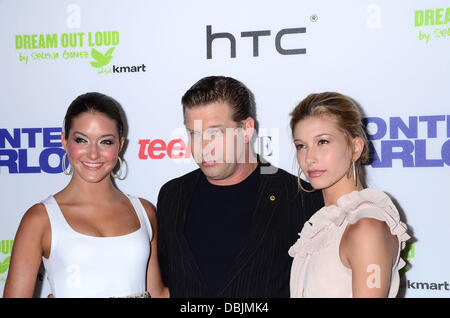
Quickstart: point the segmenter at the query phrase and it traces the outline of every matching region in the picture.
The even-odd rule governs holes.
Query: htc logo
[[[306,54],[306,48],[287,48],[282,46],[282,39],[286,36],[298,36],[299,34],[306,33],[306,28],[289,28],[283,29],[277,32],[275,38],[275,47],[278,53],[282,55],[287,55]],[[230,58],[236,58],[236,39],[234,35],[228,32],[212,33],[212,26],[207,24],[206,29],[207,58],[208,59],[212,59],[212,45],[214,40],[222,38],[223,39],[228,39],[230,43]],[[255,57],[259,56],[259,41],[260,37],[271,36],[272,32],[271,30],[261,30],[257,31],[247,31],[240,34],[241,38],[252,38],[253,44],[253,56]]]

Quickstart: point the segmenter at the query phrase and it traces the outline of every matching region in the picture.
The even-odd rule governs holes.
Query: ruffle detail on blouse
[[[345,218],[345,215],[339,207],[332,205],[334,206],[323,207],[312,216],[304,225],[302,230],[299,234],[299,238],[295,244],[289,249],[289,255],[292,257],[305,257],[309,254],[317,253],[322,249],[326,247],[333,242],[333,238],[330,234],[328,229],[332,226],[341,224]]]
[[[374,218],[386,222],[389,227],[392,234],[397,235],[398,239],[401,243],[401,249],[405,249],[405,243],[410,237],[407,233],[407,227],[401,220],[397,209],[387,194],[379,190],[370,188],[359,191],[354,191],[343,196],[337,200],[337,205],[333,205],[324,207],[318,211],[305,223],[297,241],[289,250],[290,257],[299,257],[304,258],[309,254],[313,254],[317,253],[331,244],[335,241],[335,237],[330,233],[331,227],[340,227],[346,218],[349,224],[355,224],[360,218]],[[399,257],[398,270],[407,264]]]

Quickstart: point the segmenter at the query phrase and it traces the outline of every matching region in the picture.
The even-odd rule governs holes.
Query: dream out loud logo
[[[0,284],[4,284],[6,281],[7,272],[9,268],[10,262],[11,253],[13,245],[14,240],[1,240],[0,245],[1,250],[0,251]]]
[[[10,129],[4,128],[0,128],[0,174],[5,172],[11,174],[40,173],[51,173],[53,174],[62,172],[62,161],[65,152],[61,142],[61,137],[62,127],[44,127],[42,128],[14,128]]]
[[[385,119],[378,117],[368,117],[364,119],[372,149],[373,160],[371,164],[372,168],[390,168],[397,165],[403,167],[441,167],[450,166],[450,115],[431,115],[427,116],[392,117]]]
[[[89,61],[91,66],[98,70],[98,74],[108,74],[112,72],[110,65],[114,51],[119,43],[119,31],[99,31],[95,32],[78,32],[56,33],[26,34],[15,34],[15,48],[19,53],[19,61],[28,65],[32,63],[36,63],[46,61],[54,61],[61,60],[65,62],[85,60]]]
[[[418,39],[426,44],[428,44],[433,41],[440,40],[448,40],[450,37],[450,7],[445,8],[431,8],[425,9],[415,10],[414,15],[414,25],[418,30]]]
[[[112,60],[117,52],[117,48],[120,44],[120,32],[117,30],[96,30],[98,31],[43,33],[21,34],[14,34],[14,45],[19,54],[18,57],[19,61],[27,65],[34,63],[54,62],[61,61],[65,63],[74,62],[87,63],[96,70],[98,74],[146,72],[146,65],[116,65]],[[69,14],[66,20],[66,27],[72,30],[80,29],[83,21],[81,13],[81,7],[76,4],[70,4],[65,11]]]

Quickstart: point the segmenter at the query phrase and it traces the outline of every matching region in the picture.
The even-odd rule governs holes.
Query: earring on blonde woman
[[[305,192],[309,192],[310,193],[316,191],[315,189],[309,190],[308,190],[304,188],[303,187],[301,183],[301,177],[300,179],[302,172],[302,170],[299,166],[298,177],[297,179],[299,188]]]

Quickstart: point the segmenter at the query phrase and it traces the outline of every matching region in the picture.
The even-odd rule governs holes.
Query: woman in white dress
[[[64,121],[64,131],[61,136],[62,143],[66,152],[62,163],[64,173],[72,175],[70,182],[63,190],[33,206],[23,216],[14,241],[9,272],[4,291],[4,297],[33,297],[38,270],[42,259],[46,269],[53,297],[167,297],[169,292],[162,282],[157,256],[157,236],[155,207],[149,202],[123,193],[115,187],[111,177],[121,177],[113,172],[118,160],[122,168],[122,161],[119,156],[125,140],[123,118],[118,102],[108,96],[98,93],[86,93],[76,98],[68,108]],[[67,169],[66,155],[70,165]]]

